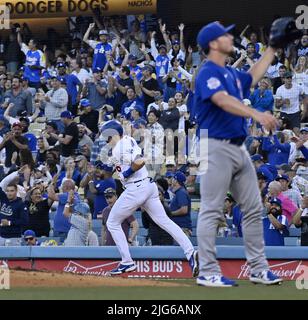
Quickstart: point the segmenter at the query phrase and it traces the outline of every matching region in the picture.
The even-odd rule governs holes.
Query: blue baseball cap
[[[140,105],[135,105],[134,110],[138,111],[141,116],[144,111],[144,108]]]
[[[259,161],[263,160],[263,158],[260,154],[256,154],[252,156],[251,155],[251,159],[254,163],[255,161]]]
[[[80,102],[80,106],[85,107],[87,107],[91,105],[90,101],[88,99],[84,98],[85,99],[81,99]]]
[[[113,166],[110,166],[106,164],[103,164],[103,170],[107,172],[111,172],[109,173],[113,172]]]
[[[282,175],[278,175],[276,179],[275,178],[276,181],[283,180],[289,181],[290,180],[288,175],[284,174],[280,174]]]
[[[63,111],[60,116],[62,118],[72,119],[73,118],[73,114],[69,111]]]
[[[57,76],[56,79],[58,81],[62,84],[66,84],[66,80],[65,77]]]
[[[172,45],[180,44],[181,43],[177,40],[174,40],[172,43]]]
[[[307,132],[308,134],[308,127],[304,127],[300,129],[300,133],[305,132]]]
[[[91,72],[96,73],[101,73],[102,71],[102,69],[98,67],[95,68],[91,70],[93,71]]]
[[[137,56],[132,54],[131,53],[128,57],[129,60],[137,60]]]
[[[143,119],[139,119],[136,121],[134,121],[132,125],[133,125],[133,128],[138,129],[142,126],[146,126],[147,124],[147,122]]]
[[[167,171],[165,175],[166,178],[170,178],[174,177],[174,173],[170,171]]]
[[[106,166],[101,162],[103,161],[98,160],[94,162],[96,163],[94,164],[96,168],[103,170],[104,170],[104,166]]]
[[[29,238],[36,237],[36,235],[34,231],[32,230],[26,230],[23,235],[23,236],[25,239]]]
[[[227,27],[225,27],[221,24],[218,22],[212,22],[203,27],[199,32],[197,37],[197,41],[203,50],[204,49],[208,48],[210,42],[214,40],[227,33],[234,28],[234,24]]]
[[[179,184],[184,185],[185,181],[186,181],[186,177],[184,173],[182,171],[178,171],[174,174],[173,178],[178,181]]]
[[[78,202],[74,207],[74,209],[73,207],[74,212],[80,213],[82,216],[87,217],[90,213],[90,209],[88,204],[84,202]]]
[[[270,201],[270,204],[276,204],[280,206],[281,208],[282,204],[282,203],[280,199],[276,198],[272,198]]]

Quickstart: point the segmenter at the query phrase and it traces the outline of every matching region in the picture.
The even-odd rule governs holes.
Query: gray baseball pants
[[[223,207],[226,194],[229,191],[240,206],[241,211],[243,212],[242,227],[246,258],[252,273],[257,273],[269,268],[268,263],[265,257],[262,218],[263,207],[262,203],[255,171],[249,155],[244,145],[240,147],[227,142],[214,139],[208,139],[208,148],[203,148],[201,156],[200,169],[205,168],[207,162],[207,170],[201,176],[201,205],[197,227],[197,235],[199,251],[199,257],[200,269],[199,276],[208,276],[221,274],[221,270],[216,257],[216,250],[215,243],[218,224],[223,218]]]

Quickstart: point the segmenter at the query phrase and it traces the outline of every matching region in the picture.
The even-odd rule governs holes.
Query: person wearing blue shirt
[[[273,181],[277,178],[278,174],[277,168],[273,165],[266,163],[265,164],[263,158],[260,154],[256,154],[250,157],[255,167],[257,172],[262,172],[265,177],[267,182],[269,182]]]
[[[201,184],[200,188],[201,198],[201,207],[198,218],[197,233],[199,251],[199,276],[196,284],[203,286],[229,287],[237,285],[234,281],[223,276],[216,257],[215,243],[217,230],[219,223],[223,218],[223,205],[226,193],[230,190],[235,200],[239,205],[243,213],[242,224],[246,257],[251,268],[250,281],[265,284],[272,284],[282,282],[269,269],[264,250],[264,243],[262,235],[262,219],[263,207],[255,171],[244,143],[248,134],[246,118],[251,118],[262,125],[268,130],[274,130],[278,124],[276,118],[267,113],[262,113],[243,104],[243,99],[248,97],[251,87],[255,86],[263,77],[275,55],[275,49],[268,47],[261,58],[253,66],[247,74],[225,65],[229,55],[233,53],[233,37],[229,32],[234,26],[225,27],[217,22],[212,22],[201,29],[196,40],[208,59],[200,68],[195,81],[195,102],[196,119],[198,126],[197,134],[199,139],[198,148],[200,152],[200,163],[199,168]]]
[[[275,134],[271,137],[263,137],[262,150],[268,153],[268,161],[270,165],[275,166],[281,165],[284,164],[288,164],[289,160],[290,153],[291,147],[290,143],[284,143],[285,137],[283,133],[281,132],[277,132],[279,133]]]
[[[69,191],[75,190],[75,183],[72,179],[68,179],[63,182],[62,187],[62,193],[57,193],[55,192],[53,184],[50,184],[48,188],[48,198],[53,201],[58,201],[58,206],[56,214],[54,218],[54,229],[53,236],[59,237],[62,244],[66,238],[71,226],[71,225],[67,218],[63,215],[65,204],[66,206],[69,196]],[[80,196],[76,191],[74,194],[74,204],[80,202]]]
[[[136,56],[131,54],[131,55],[128,56],[128,65],[130,72],[130,76],[133,81],[134,79],[133,75],[135,74],[138,81],[140,81],[143,75],[142,74],[142,70],[137,64],[137,58]]]
[[[99,161],[96,164],[95,177],[101,177],[94,180],[89,180],[89,188],[91,193],[95,194],[94,206],[93,219],[96,219],[98,214],[100,214],[104,208],[108,206],[104,193],[108,188],[116,189],[116,182],[112,177],[113,171],[113,167],[106,165]]]
[[[191,236],[192,234],[191,208],[191,200],[189,195],[185,187],[186,176],[183,172],[177,171],[174,175],[172,179],[172,189],[174,196],[171,201],[169,206],[171,211],[171,220],[181,227],[184,232],[187,236]]]
[[[25,54],[26,58],[23,75],[25,79],[29,80],[29,86],[32,87],[39,88],[41,85],[40,81],[41,75],[41,70],[46,67],[45,57],[43,52],[37,49],[37,44],[38,46],[37,40],[31,38],[27,46],[22,40],[20,32],[20,28],[16,28],[17,35],[17,39],[22,51]]]
[[[29,217],[28,216],[28,208],[26,204],[17,195],[17,185],[13,182],[18,176],[19,172],[17,171],[11,174],[2,180],[0,184],[0,237],[5,238],[10,238],[21,237],[22,233],[27,225]]]
[[[289,235],[288,226],[288,222],[287,217],[282,214],[282,206],[281,201],[277,198],[273,198],[270,202],[270,206],[267,217],[263,217],[264,238],[266,246],[284,246],[284,237]]]
[[[242,230],[242,222],[243,214],[240,209],[239,205],[235,205],[232,209],[232,216],[233,222],[232,220],[233,225],[237,228],[237,233],[238,237],[243,237]]]
[[[75,116],[77,113],[77,107],[79,102],[83,87],[81,82],[80,81],[75,75],[66,73],[66,69],[67,67],[65,63],[61,62],[57,64],[56,69],[57,67],[58,76],[65,78],[66,82],[66,88],[69,98],[68,110],[72,112]],[[77,92],[77,88],[78,86],[78,90]]]
[[[137,105],[143,108],[144,108],[144,101],[143,96],[141,92],[137,96],[136,90],[132,87],[127,89],[127,93],[126,94],[128,101],[123,104],[121,110],[121,115],[125,117],[127,119],[131,119],[131,112]]]
[[[261,112],[267,112],[265,111],[273,112],[274,99],[272,91],[268,88],[270,87],[269,80],[265,79],[262,79],[259,84],[259,88],[254,90],[254,92],[250,95],[249,99],[251,102],[252,107]]]
[[[103,70],[107,62],[106,54],[112,52],[112,45],[108,42],[108,38],[109,34],[107,30],[100,30],[99,33],[99,40],[101,41],[88,40],[90,33],[94,27],[96,23],[91,23],[88,28],[83,38],[83,41],[87,43],[88,45],[94,49],[93,61],[92,65],[92,69],[96,69],[99,68]]]

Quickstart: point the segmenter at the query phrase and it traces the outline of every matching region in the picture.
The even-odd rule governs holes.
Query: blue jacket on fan
[[[10,175],[1,181],[0,186],[0,223],[3,219],[10,221],[11,225],[9,226],[0,226],[0,236],[4,238],[10,238],[21,237],[24,230],[28,223],[28,207],[24,203],[21,198],[17,198],[14,200],[9,200],[6,194],[3,189],[7,188],[8,181],[10,181],[19,174],[15,172]]]

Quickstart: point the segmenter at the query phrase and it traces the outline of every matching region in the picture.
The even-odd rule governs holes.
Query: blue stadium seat
[[[284,240],[285,246],[296,246],[300,244],[298,242],[299,238],[295,237],[285,237]]]
[[[142,228],[144,227],[140,227],[138,232],[138,236],[143,236],[144,237],[148,235],[148,229]]]
[[[216,245],[243,245],[243,239],[239,237],[217,237],[216,240]]]
[[[193,246],[197,246],[197,237],[195,236],[191,236],[193,237],[190,237],[191,243],[192,241]]]
[[[301,234],[301,229],[299,228],[289,228],[289,236],[292,237],[299,237]]]
[[[93,231],[97,234],[98,237],[100,237],[102,232],[102,220],[98,219],[93,219],[92,222],[92,227]]]

